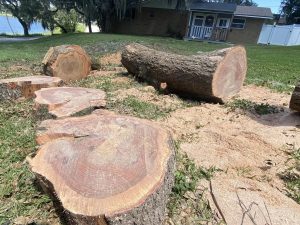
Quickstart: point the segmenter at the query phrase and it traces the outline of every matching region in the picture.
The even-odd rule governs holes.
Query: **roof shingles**
[[[268,18],[272,19],[273,17],[273,15],[270,8],[259,7],[251,6],[237,6],[236,10],[234,14],[236,16],[252,17],[263,18]]]
[[[202,11],[217,12],[234,13],[235,16],[248,17],[261,18],[272,19],[273,15],[270,8],[259,7],[253,6],[240,6],[233,3],[222,3],[204,2],[197,0],[193,0],[190,4],[188,8],[192,11]]]
[[[232,13],[235,12],[237,5],[233,3],[219,3],[207,2],[205,3],[197,1],[194,1],[190,4],[189,9],[193,11],[194,10],[212,11],[230,12]]]

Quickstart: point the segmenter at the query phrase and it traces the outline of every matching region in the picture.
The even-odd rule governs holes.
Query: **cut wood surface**
[[[296,86],[293,92],[290,103],[290,109],[300,112],[300,81],[297,86],[296,84]]]
[[[54,87],[61,86],[63,85],[63,81],[59,78],[55,77],[43,76],[30,76],[26,77],[20,77],[8,79],[4,79],[0,80],[0,100],[14,100],[21,97],[29,98],[34,97],[34,92],[41,89],[41,88]]]
[[[169,133],[152,122],[131,117],[119,115],[98,109],[91,115],[80,117],[71,117],[59,120],[48,120],[41,123],[37,137],[38,143],[42,145],[34,158],[30,160],[32,171],[36,174],[40,184],[47,193],[61,202],[63,218],[67,219],[67,224],[94,225],[108,224],[113,225],[130,225],[134,224],[145,225],[163,224],[166,204],[174,181],[174,153],[173,144]]]
[[[86,77],[89,73],[91,69],[91,59],[87,54],[84,49],[79,46],[75,45],[63,45],[61,46],[51,47],[45,56],[42,63],[44,68],[44,73],[50,76],[59,77],[65,81],[72,81],[81,79]]]
[[[35,108],[38,115],[42,118],[54,117],[59,118],[77,115],[78,114],[87,114],[98,108],[105,107],[106,103],[106,96],[105,92],[97,89],[92,89],[77,87],[59,87],[55,88],[50,88],[42,89],[34,93],[36,94],[35,103]]]
[[[166,83],[168,90],[188,97],[192,97],[217,102],[223,102],[230,97],[238,93],[242,86],[247,72],[247,61],[246,52],[244,47],[238,46],[192,56],[186,56],[163,52],[148,48],[139,44],[132,44],[125,47],[122,53],[122,63],[127,68],[128,72],[134,74],[136,77],[149,82],[157,88],[159,87],[161,83]]]

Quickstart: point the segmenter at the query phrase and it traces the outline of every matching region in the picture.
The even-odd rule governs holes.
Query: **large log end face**
[[[127,225],[136,224],[145,225],[162,224],[164,219],[166,203],[174,181],[174,155],[173,144],[168,133],[151,122],[130,117],[111,114],[100,115],[95,113],[89,116],[69,118],[55,121],[51,120],[42,122],[43,131],[37,135],[43,137],[38,139],[44,143],[33,160],[30,162],[33,172],[37,174],[45,190],[61,202],[65,216],[68,220],[68,224],[93,225],[105,224],[112,225]]]
[[[63,45],[61,46],[51,47],[45,56],[42,62],[44,69],[44,73],[49,76],[59,77],[67,82],[81,79],[86,77],[90,73],[91,67],[91,59],[87,54],[84,49],[79,46],[75,45]]]
[[[239,92],[243,85],[246,76],[247,70],[247,60],[246,51],[244,47],[238,46],[233,48],[229,51],[227,51],[225,55],[219,64],[217,68],[213,77],[212,88],[213,95],[217,98],[222,99],[222,101],[226,101],[229,97],[233,96]]]

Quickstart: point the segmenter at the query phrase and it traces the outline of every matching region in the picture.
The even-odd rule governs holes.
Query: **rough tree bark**
[[[106,103],[106,96],[105,92],[98,89],[92,89],[77,87],[60,87],[56,88],[46,88],[35,92],[36,97],[35,100],[35,106],[36,114],[37,118],[43,119],[48,118],[61,118],[71,116],[82,115],[89,114],[96,109],[105,107]]]
[[[44,58],[42,63],[44,69],[44,73],[49,76],[59,77],[65,81],[71,81],[81,79],[87,77],[91,69],[91,59],[87,54],[84,49],[79,46],[75,45],[61,45],[63,46],[58,46],[50,48]]]
[[[297,111],[299,111],[300,113],[300,81],[296,86],[293,92],[290,103],[290,109]]]
[[[131,117],[118,115],[105,111],[100,110],[90,115],[81,117],[71,117],[60,120],[50,120],[42,122],[37,137],[38,143],[42,145],[34,158],[29,160],[32,170],[37,176],[39,182],[45,192],[60,202],[61,216],[65,219],[67,224],[74,225],[155,225],[163,224],[166,204],[174,181],[174,166],[175,160],[173,143],[168,132],[151,122]]]
[[[20,18],[18,18],[18,20],[22,26],[24,31],[24,36],[29,36],[29,29],[27,23]]]
[[[17,99],[21,97],[29,98],[34,97],[34,92],[43,88],[54,87],[62,86],[63,85],[63,81],[59,78],[55,77],[43,76],[30,76],[26,77],[20,77],[0,80],[0,100],[13,100]]]
[[[188,97],[193,97],[206,100],[218,102],[223,102],[230,97],[236,94],[242,86],[247,72],[247,61],[245,47],[238,46],[215,51],[194,56],[183,56],[154,50],[138,44],[133,44],[125,47],[122,53],[122,63],[127,68],[128,72],[134,74],[136,77],[146,81],[158,88],[161,83],[166,83],[168,90]]]

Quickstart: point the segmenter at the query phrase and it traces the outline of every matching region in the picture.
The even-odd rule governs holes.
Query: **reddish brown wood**
[[[105,107],[106,103],[106,96],[105,92],[97,89],[92,89],[77,87],[59,87],[55,88],[50,88],[42,89],[34,93],[36,94],[35,103],[35,108],[39,116],[48,118],[49,114],[53,117],[61,118],[81,114],[87,114],[91,112],[95,109]]]
[[[293,92],[290,103],[290,108],[293,110],[300,112],[300,83],[298,83],[298,86],[297,84]]]
[[[42,145],[34,159],[30,161],[33,172],[37,174],[39,180],[45,191],[59,200],[63,206],[64,217],[68,219],[68,224],[94,225],[105,224],[114,225],[141,224],[145,225],[162,224],[165,216],[165,207],[174,179],[174,151],[172,142],[168,132],[151,122],[131,117],[118,115],[104,111],[98,111],[90,115],[77,118],[73,117],[60,120],[50,120],[42,122],[37,137],[38,143]]]
[[[75,45],[63,45],[61,46],[51,47],[45,56],[42,63],[44,68],[44,73],[50,76],[59,77],[65,81],[69,81],[78,80],[86,77],[90,73],[91,67],[91,59],[87,54],[84,49],[79,46]]]
[[[247,61],[246,52],[244,47],[238,46],[201,54],[194,56],[186,56],[173,54],[159,51],[137,44],[133,44],[125,47],[122,53],[122,62],[129,72],[133,74],[138,78],[149,82],[157,88],[159,88],[161,83],[166,83],[169,91],[174,92],[189,97],[193,97],[201,99],[219,102],[223,102],[237,93],[238,93],[242,86],[247,72]]]
[[[14,100],[21,97],[29,98],[34,97],[34,92],[41,89],[41,88],[54,87],[62,86],[63,85],[63,81],[59,78],[55,77],[43,76],[30,76],[26,77],[20,77],[8,79],[4,79],[0,80],[0,100]]]

